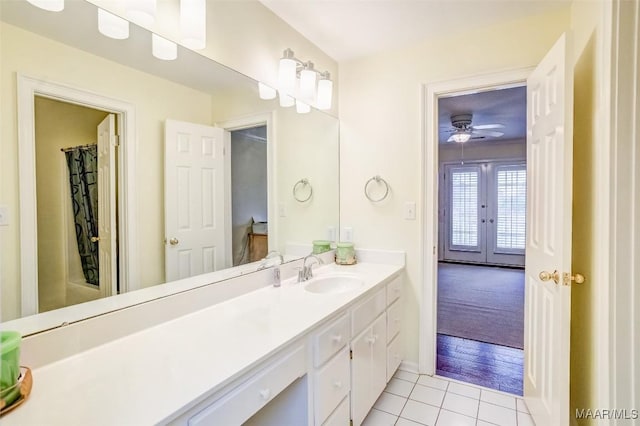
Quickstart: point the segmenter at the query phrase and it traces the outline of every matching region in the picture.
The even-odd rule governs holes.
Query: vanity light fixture
[[[269,86],[261,82],[258,82],[259,93],[260,99],[266,100],[270,100],[275,98],[277,94],[276,90]]]
[[[452,136],[453,141],[460,143],[463,143],[469,141],[471,137],[471,133],[470,133],[466,131],[462,130],[460,131],[456,131]]]
[[[48,11],[57,12],[64,10],[64,0],[26,0],[30,3],[35,6]]]
[[[199,50],[204,49],[206,45],[206,0],[180,0],[180,23],[181,39],[183,44],[190,49]]]
[[[285,106],[282,103],[282,93],[301,99],[303,105],[309,106],[313,104],[320,109],[326,110],[331,108],[333,87],[329,72],[322,72],[315,69],[313,63],[309,61],[304,62],[296,58],[294,52],[290,49],[285,49],[282,57],[279,62],[278,79],[278,89],[281,93],[281,106]]]
[[[295,103],[295,99],[291,96],[281,90],[278,90],[279,98],[279,103],[281,107],[290,107],[294,105]]]
[[[133,22],[145,27],[150,27],[155,22],[156,12],[156,0],[127,0],[125,3],[127,18]]]
[[[127,39],[129,36],[129,21],[100,8],[98,8],[98,28],[100,33],[108,37],[115,39]]]
[[[296,107],[296,112],[302,114],[309,113],[311,109],[310,105],[305,103],[300,100],[296,99],[295,103]]]
[[[158,35],[152,32],[152,52],[153,56],[159,59],[164,60],[175,60],[177,57],[177,44]]]

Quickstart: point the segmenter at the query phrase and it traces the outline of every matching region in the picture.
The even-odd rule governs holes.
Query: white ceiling
[[[454,31],[467,31],[471,28],[477,28],[548,11],[567,4],[570,0],[258,0],[334,59],[340,62],[409,44]],[[454,25],[459,21],[462,25]]]

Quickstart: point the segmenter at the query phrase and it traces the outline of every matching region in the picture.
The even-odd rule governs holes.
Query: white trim
[[[231,179],[230,132],[263,125],[267,126],[266,136],[267,142],[267,184],[268,192],[267,217],[269,230],[268,235],[268,246],[270,250],[278,248],[277,232],[271,232],[277,228],[277,207],[276,154],[275,122],[276,111],[264,113],[254,114],[216,123],[216,126],[225,129],[225,218],[225,251],[227,267],[233,266],[232,240],[232,218]]]
[[[138,262],[136,213],[137,209],[136,184],[136,135],[135,106],[129,103],[63,84],[56,83],[18,73],[17,78],[18,132],[20,215],[20,254],[21,276],[21,316],[36,314],[38,310],[37,234],[37,209],[35,171],[35,132],[34,99],[36,95],[111,112],[119,116],[121,127],[121,144],[119,152],[119,210],[120,224],[119,231],[120,291],[124,292],[140,288]]]
[[[422,104],[422,122],[421,191],[424,195],[422,213],[422,234],[420,249],[423,288],[420,306],[419,359],[419,370],[421,374],[435,375],[436,351],[436,322],[437,294],[436,281],[437,277],[438,217],[438,121],[437,101],[438,97],[481,92],[498,88],[522,86],[531,72],[533,68],[524,68],[471,77],[423,85]]]

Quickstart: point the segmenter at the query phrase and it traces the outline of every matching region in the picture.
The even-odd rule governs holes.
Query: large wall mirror
[[[289,247],[329,238],[339,226],[338,119],[314,109],[304,115],[278,105],[278,100],[260,100],[256,81],[181,46],[176,61],[159,60],[151,55],[151,32],[131,24],[128,40],[116,40],[102,36],[97,29],[98,8],[85,1],[66,2],[65,11],[54,13],[41,10],[22,0],[0,2],[1,84],[0,207],[6,220],[0,227],[2,236],[1,277],[2,322],[106,297],[117,298],[121,295],[195,276],[211,282],[256,270],[261,259],[272,249],[287,254]]]

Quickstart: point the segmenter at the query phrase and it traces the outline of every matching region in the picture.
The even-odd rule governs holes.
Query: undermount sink
[[[312,281],[305,285],[305,290],[314,293],[321,293],[325,294],[330,293],[341,293],[357,289],[364,284],[363,280],[356,276],[352,275],[331,275],[327,276],[321,276],[313,279]]]

